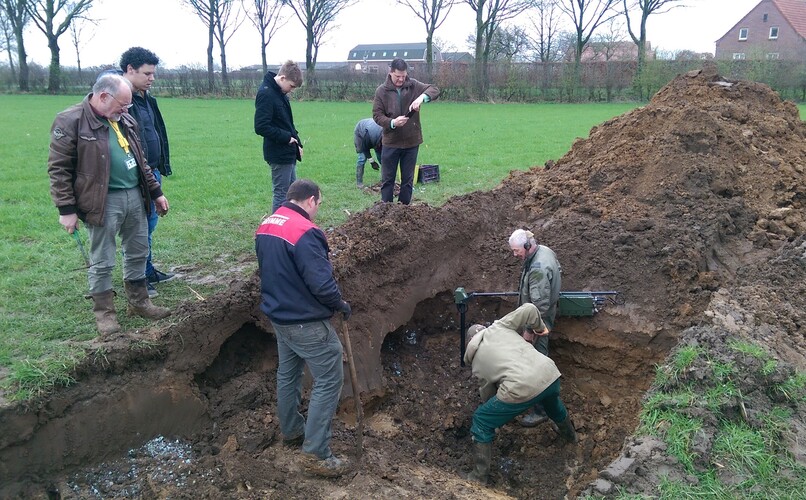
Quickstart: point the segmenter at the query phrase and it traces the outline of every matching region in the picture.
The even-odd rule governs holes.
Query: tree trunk
[[[51,53],[51,58],[49,72],[49,78],[48,91],[53,94],[60,92],[60,49],[58,45],[58,38],[54,36],[50,36],[48,39],[48,43]]]
[[[265,75],[268,71],[266,50],[267,44],[265,40],[265,32],[261,30],[261,55],[263,75]]]
[[[429,82],[433,81],[433,32],[428,32],[426,40],[426,63],[428,79]]]
[[[19,66],[18,82],[19,90],[25,92],[29,91],[29,68],[27,62],[27,55],[21,37],[17,40],[18,56],[18,68]]]
[[[305,83],[312,89],[316,86],[315,69],[315,58],[313,54],[314,36],[312,27],[310,21],[309,21],[307,29],[306,58],[306,68]]]
[[[207,61],[208,79],[208,92],[213,95],[215,88],[215,83],[214,68],[213,59],[214,37],[214,31],[213,33],[214,25],[211,20],[208,36]]]
[[[225,52],[225,48],[222,43],[220,47],[221,52],[220,56],[221,66],[222,84],[225,88],[229,88],[229,82],[227,70],[226,56]]]

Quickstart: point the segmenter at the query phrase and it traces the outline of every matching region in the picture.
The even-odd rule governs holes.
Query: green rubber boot
[[[486,485],[488,480],[490,469],[492,449],[492,443],[480,443],[476,442],[474,448],[474,469],[467,475],[467,479],[473,481]]]

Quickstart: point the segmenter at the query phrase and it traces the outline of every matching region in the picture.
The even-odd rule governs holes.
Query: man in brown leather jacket
[[[116,236],[120,235],[123,254],[123,273],[129,313],[152,319],[159,319],[170,315],[170,310],[152,305],[147,292],[145,274],[145,264],[148,251],[147,213],[153,200],[159,215],[165,215],[170,207],[145,160],[136,122],[126,111],[132,106],[132,86],[126,79],[117,74],[104,74],[99,77],[89,95],[81,102],[58,114],[52,124],[48,163],[51,196],[59,212],[59,223],[71,234],[79,228],[79,219],[87,226],[90,248],[90,263],[88,271],[89,295],[93,300],[97,328],[102,336],[120,331],[115,311],[112,275],[116,261]]]
[[[413,190],[414,174],[419,146],[423,141],[419,110],[422,104],[435,99],[439,96],[439,89],[434,85],[422,83],[407,76],[408,65],[404,60],[397,58],[390,63],[390,70],[385,82],[376,89],[373,106],[373,120],[383,128],[381,163],[381,201],[392,202],[394,195],[394,185],[399,163],[401,178],[398,202],[410,205]]]

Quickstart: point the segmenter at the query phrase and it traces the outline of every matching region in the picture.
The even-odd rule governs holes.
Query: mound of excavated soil
[[[598,126],[556,163],[513,173],[494,190],[453,198],[441,208],[378,204],[328,233],[337,277],[355,312],[349,326],[365,411],[363,462],[356,472],[337,480],[312,479],[301,472],[295,451],[280,446],[274,391],[276,351],[270,329],[258,311],[257,279],[233,284],[228,293],[180,309],[178,324],[105,343],[106,355],[83,365],[77,384],[27,408],[7,408],[0,415],[0,496],[195,498],[498,498],[504,496],[558,498],[582,493],[615,494],[616,490],[654,495],[661,476],[689,480],[661,442],[632,434],[655,369],[677,345],[698,345],[713,359],[734,364],[741,376],[736,383],[746,397],[722,411],[753,424],[777,397],[763,388],[806,366],[806,248],[804,206],[804,126],[795,107],[761,84],[725,81],[710,69],[676,77],[645,106]],[[531,429],[505,425],[495,440],[492,485],[485,489],[460,479],[470,465],[469,421],[479,399],[468,368],[459,366],[457,315],[451,291],[459,286],[478,291],[512,290],[520,267],[505,242],[513,228],[532,228],[540,242],[552,247],[562,261],[564,289],[619,290],[626,301],[588,318],[560,318],[552,338],[552,354],[563,373],[563,397],[577,424],[581,443],[564,447],[547,425]],[[332,444],[338,453],[352,454],[355,434],[351,384],[347,381]],[[730,349],[730,339],[753,339],[780,361],[771,375],[758,369],[758,360]],[[490,321],[514,307],[507,299],[474,300],[468,313],[472,322]],[[715,419],[705,411],[701,411],[706,431],[696,445],[701,463],[708,464]],[[788,446],[798,460],[803,456],[803,411],[797,411]],[[698,363],[672,384],[710,384],[707,367]]]

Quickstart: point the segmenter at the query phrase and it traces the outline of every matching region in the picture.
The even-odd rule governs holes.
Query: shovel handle
[[[363,453],[363,410],[360,398],[360,392],[358,384],[358,379],[355,366],[348,326],[346,321],[343,321],[343,332],[347,357],[348,365],[350,373],[352,389],[355,402],[357,423],[356,428],[356,448],[357,460],[360,461]]]

